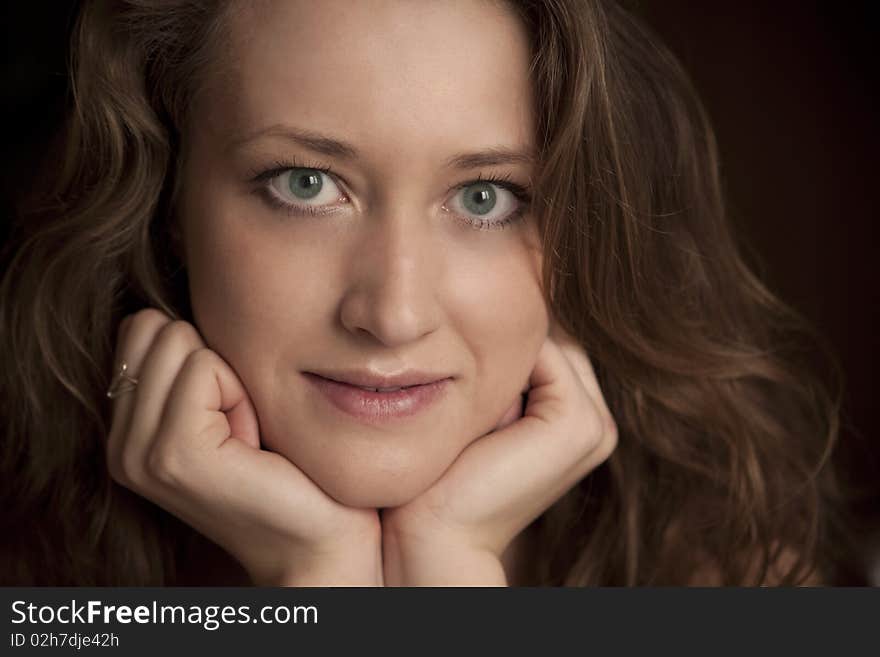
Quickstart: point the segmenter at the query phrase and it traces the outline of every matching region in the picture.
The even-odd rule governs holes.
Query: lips
[[[349,375],[349,378],[360,378],[360,381],[340,381],[310,372],[303,372],[304,376],[314,390],[334,408],[357,420],[373,424],[413,417],[436,405],[446,393],[452,381],[451,377],[429,380],[423,383],[413,383],[414,379],[427,379],[431,377],[416,373],[400,377],[386,377],[381,380],[365,376]]]
[[[451,377],[451,375],[424,371],[410,370],[391,375],[365,370],[341,370],[337,371],[311,371],[305,373],[314,375],[341,383],[365,388],[378,389],[386,389],[406,387],[428,384]]]

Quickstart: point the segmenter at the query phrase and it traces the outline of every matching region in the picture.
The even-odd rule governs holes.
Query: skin
[[[551,322],[540,289],[540,256],[533,222],[527,213],[504,230],[476,230],[456,201],[462,186],[478,178],[505,177],[527,187],[532,170],[527,160],[464,169],[447,164],[457,154],[502,147],[526,153],[533,151],[527,37],[514,15],[501,5],[484,2],[416,3],[334,3],[251,3],[233,17],[229,48],[234,62],[208,80],[185,135],[186,162],[178,211],[195,321],[193,326],[149,308],[125,319],[120,328],[116,355],[138,379],[138,387],[116,399],[107,456],[114,479],[177,515],[236,557],[257,584],[323,585],[509,584],[519,538],[526,525],[613,452],[617,433],[585,351]],[[349,368],[424,369],[455,376],[444,399],[420,415],[373,426],[341,414],[316,398],[300,371]],[[329,167],[338,184],[322,216],[296,215],[267,201],[266,184],[253,181],[255,174],[294,158],[297,165]],[[354,146],[357,158],[319,153],[279,133],[279,124],[330,136]],[[520,394],[525,388],[529,397],[523,413]]]
[[[550,325],[540,287],[540,259],[533,221],[520,221],[503,230],[479,231],[447,212],[458,186],[481,177],[506,176],[527,186],[532,168],[526,164],[458,169],[445,165],[456,154],[498,148],[533,151],[527,37],[514,16],[500,6],[483,2],[425,3],[276,2],[246,10],[233,20],[230,50],[236,65],[209,88],[191,122],[180,212],[195,322],[204,339],[237,371],[257,410],[263,446],[289,458],[334,499],[354,507],[394,507],[409,501],[436,481],[468,444],[490,431],[521,392]],[[423,369],[456,377],[445,400],[414,419],[368,426],[332,410],[316,397],[301,371],[349,369]],[[331,193],[319,202],[337,212],[324,217],[295,216],[266,202],[250,181],[254,173],[290,161],[331,167],[347,200],[338,203]],[[253,137],[263,129],[284,125],[327,135],[357,148],[358,158],[328,157],[278,134]]]

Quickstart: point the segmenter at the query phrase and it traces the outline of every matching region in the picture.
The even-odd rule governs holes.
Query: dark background
[[[880,444],[873,410],[877,342],[874,337],[878,303],[875,269],[880,251],[875,247],[878,179],[876,161],[880,148],[878,134],[877,65],[870,38],[876,24],[868,19],[868,3],[779,0],[771,2],[644,0],[634,3],[689,70],[714,122],[722,156],[723,174],[732,219],[749,246],[764,280],[783,298],[809,318],[836,350],[846,375],[846,396],[839,458],[859,494],[853,505],[861,521],[865,553],[880,552]],[[3,82],[4,152],[0,191],[5,232],[15,192],[30,181],[33,169],[64,110],[66,89],[65,62],[68,30],[77,2],[57,1],[5,3],[0,12],[4,34]]]
[[[773,290],[808,318],[836,351],[845,373],[845,395],[838,460],[855,492],[854,506],[865,557],[873,571],[873,583],[880,586],[880,440],[875,410],[877,353],[878,263],[877,233],[880,142],[877,83],[876,22],[868,19],[868,3],[850,2],[777,0],[762,2],[662,0],[642,1],[639,5],[647,19],[688,69],[714,123],[721,153],[723,175],[731,218],[759,261],[762,277]]]

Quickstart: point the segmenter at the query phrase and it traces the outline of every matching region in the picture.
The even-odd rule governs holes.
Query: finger
[[[560,411],[559,403],[572,403],[576,397],[581,386],[576,372],[562,352],[561,348],[553,339],[548,338],[543,343],[536,358],[535,364],[529,377],[528,405],[526,409],[526,415],[532,415],[548,419]]]
[[[514,401],[508,408],[496,425],[493,431],[496,431],[510,425],[511,424],[522,416],[523,404],[523,395],[517,395],[517,397]]]
[[[290,490],[301,490],[305,477],[283,457],[259,449],[259,429],[251,403],[243,386],[231,367],[209,348],[199,348],[188,355],[172,385],[156,437],[145,459],[146,468],[159,487],[156,492],[168,509],[182,517],[187,513],[174,498],[182,490],[188,490],[191,495],[209,495],[216,503],[221,496],[228,510],[259,512],[263,505],[272,506],[280,503],[278,498]],[[248,490],[250,494],[241,496],[242,490]],[[274,486],[280,490],[269,490]]]
[[[590,359],[584,347],[574,338],[565,332],[557,325],[552,338],[557,344],[583,387],[599,411],[606,431],[616,432],[616,426],[600,386]]]
[[[618,441],[618,428],[600,386],[591,361],[584,347],[575,338],[563,331],[557,324],[553,339],[559,342],[559,348],[575,373],[585,393],[592,401],[596,414],[599,419],[599,426],[595,426],[589,429],[585,428],[584,432],[591,431],[598,438],[587,462],[590,470],[608,458],[616,448]]]
[[[184,321],[171,321],[162,326],[152,343],[140,369],[139,382],[135,392],[134,407],[128,432],[126,449],[133,460],[142,460],[145,454],[149,451],[154,440],[173,384],[189,355],[204,346],[204,341],[192,325]]]
[[[548,391],[564,386],[577,385],[573,371],[557,344],[548,338],[540,350],[533,375],[536,387],[532,389],[525,417],[503,429],[488,435],[466,448],[444,477],[451,490],[457,490],[456,497],[461,500],[483,500],[483,504],[475,505],[468,501],[465,508],[457,509],[459,515],[477,524],[485,519],[472,514],[480,514],[482,509],[495,509],[501,517],[495,520],[515,523],[509,531],[517,531],[526,525],[569,489],[599,462],[601,455],[590,457],[597,443],[600,426],[599,416],[590,398],[584,394],[568,399],[550,396]],[[540,398],[533,403],[531,396],[536,395]]]
[[[242,441],[250,447],[256,449],[260,449],[260,434],[258,421],[256,412],[249,397],[245,395],[244,399],[238,404],[232,407],[226,414],[230,427],[230,435],[237,438]]]
[[[233,370],[219,355],[207,348],[199,348],[188,355],[170,391],[163,418],[160,432],[164,440],[186,441],[202,449],[217,448],[229,438],[236,438],[252,446],[259,447],[258,424],[245,388]],[[230,422],[229,415],[235,420]]]
[[[582,344],[575,338],[561,327],[555,320],[551,325],[548,337],[552,341],[559,346],[560,349],[573,368],[575,372],[579,377],[584,374],[583,367],[583,361],[575,356],[580,355],[586,356],[586,352]]]
[[[152,343],[162,326],[171,321],[169,317],[155,309],[145,309],[124,319],[120,326],[114,362],[114,379],[124,361],[127,365],[127,374],[138,379],[140,368]],[[118,464],[125,436],[128,430],[135,402],[136,389],[113,399],[110,431],[108,435],[108,463],[113,467]]]

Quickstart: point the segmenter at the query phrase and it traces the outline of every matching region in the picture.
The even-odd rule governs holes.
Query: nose
[[[354,335],[367,335],[387,347],[396,347],[415,341],[437,329],[440,316],[437,295],[439,249],[432,242],[427,219],[422,214],[399,208],[384,213],[365,222],[363,236],[353,254],[349,267],[348,285],[341,302],[340,317],[343,326]]]

